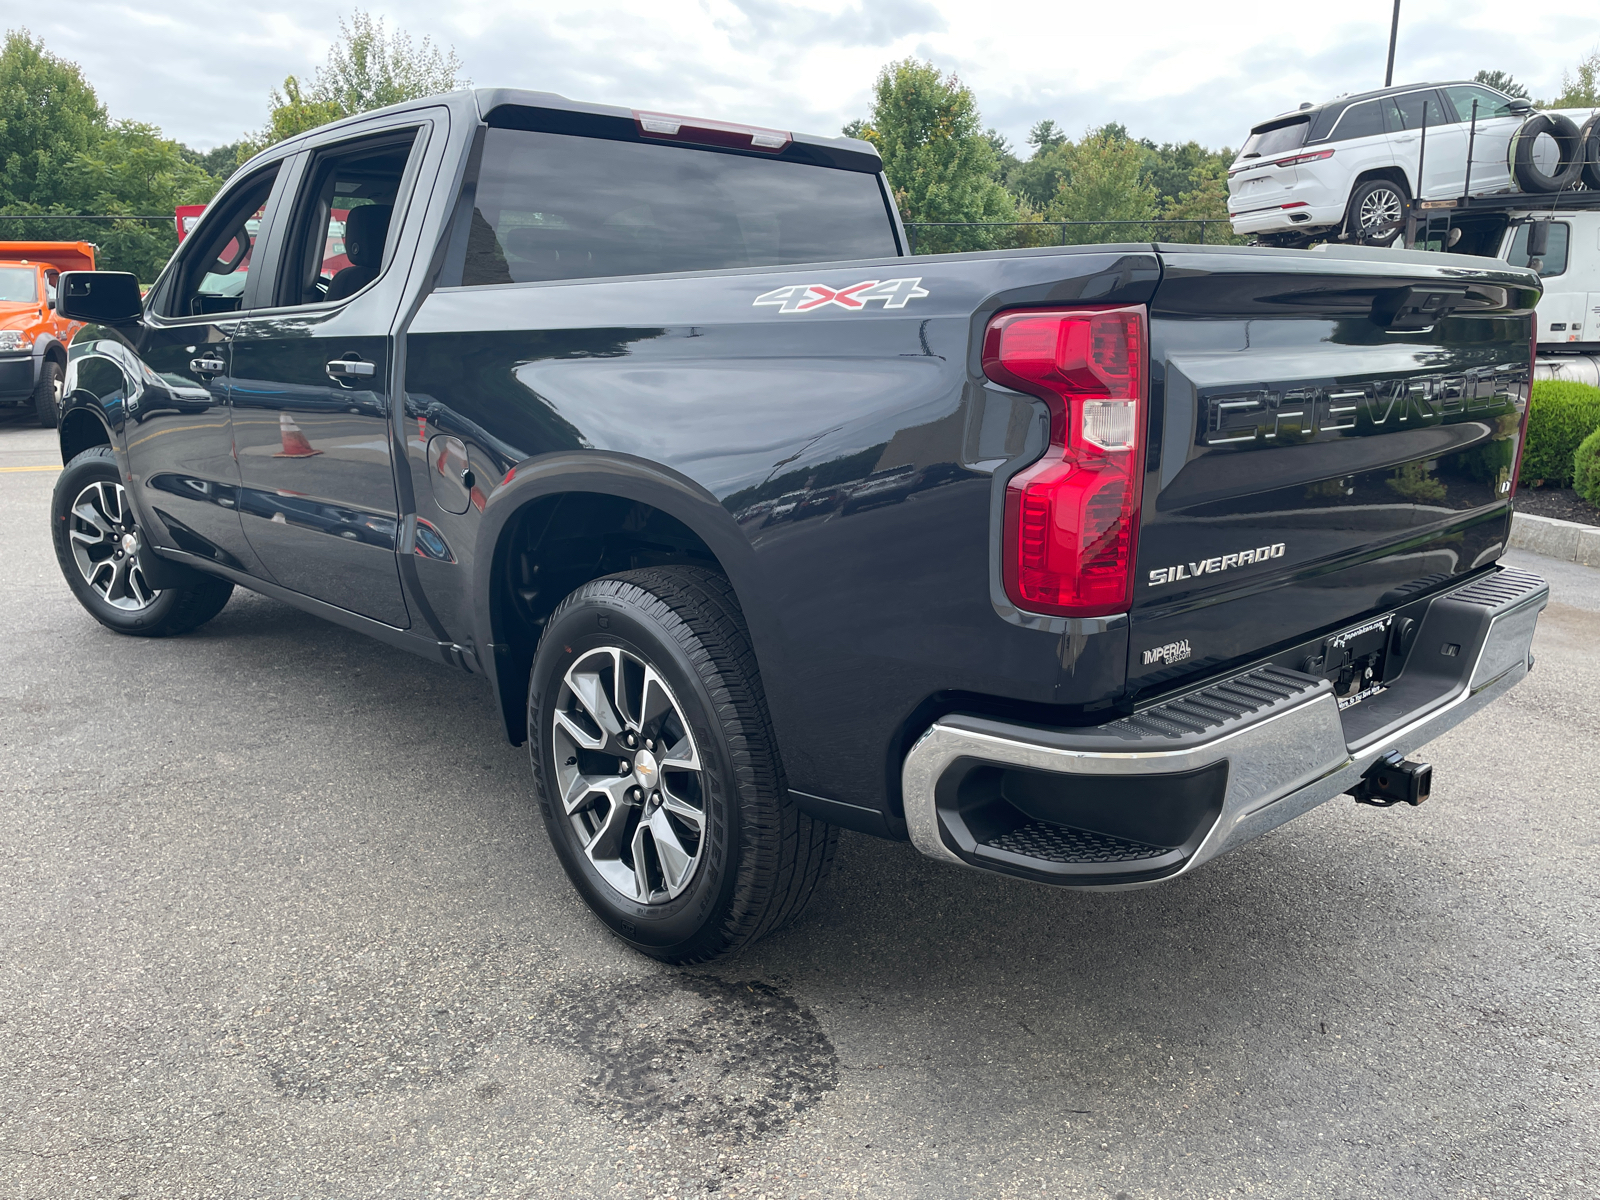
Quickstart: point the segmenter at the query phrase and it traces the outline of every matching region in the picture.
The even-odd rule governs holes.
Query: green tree
[[[1161,222],[1155,227],[1162,241],[1191,243],[1203,241],[1209,244],[1242,244],[1244,240],[1233,235],[1228,217],[1226,167],[1212,166],[1197,171],[1191,176],[1189,189],[1174,197],[1161,203],[1159,210]],[[1178,223],[1198,220],[1213,222],[1203,226]]]
[[[55,215],[68,214],[166,216],[179,204],[206,201],[222,181],[186,156],[183,148],[147,124],[111,121],[76,64],[55,57],[25,31],[13,31],[0,54],[0,203],[11,211]],[[0,223],[0,237],[11,239],[87,240],[96,244],[98,263],[106,268],[133,271],[146,281],[154,279],[177,243],[172,221],[126,220],[113,222],[11,221]]]
[[[1062,184],[1070,175],[1073,143],[1065,142],[1039,150],[1029,159],[1020,163],[1007,174],[1005,182],[1020,203],[1041,210],[1048,205]]]
[[[88,150],[106,126],[106,112],[77,66],[48,52],[42,39],[34,40],[26,30],[8,32],[0,60],[0,200],[7,208],[51,206],[65,170],[75,156]]]
[[[286,77],[281,91],[273,88],[269,96],[269,123],[240,154],[244,157],[277,142],[344,117],[427,96],[455,90],[470,84],[454,48],[439,49],[425,36],[418,45],[402,30],[389,31],[384,22],[358,9],[339,21],[339,34],[309,87],[294,75]]]
[[[1165,143],[1159,146],[1143,139],[1140,143],[1146,150],[1144,177],[1155,189],[1160,204],[1173,204],[1183,195],[1201,187],[1220,172],[1224,175],[1233,158],[1232,150],[1209,151],[1192,140],[1185,143]]]
[[[846,131],[872,142],[878,149],[903,219],[909,222],[1004,222],[1016,219],[1016,202],[995,177],[998,162],[994,147],[984,135],[973,93],[953,75],[942,77],[933,65],[908,58],[885,66],[876,78],[873,106],[868,121],[847,126]],[[994,235],[982,230],[945,231],[936,244],[929,230],[919,239],[920,245],[939,250],[986,248],[995,243]]]
[[[1515,81],[1510,73],[1498,70],[1493,71],[1481,70],[1474,75],[1474,81],[1495,89],[1509,96],[1531,99],[1528,89]]]
[[[1046,221],[1149,221],[1157,215],[1157,192],[1144,175],[1146,150],[1127,136],[1125,128],[1114,123],[1088,132],[1067,157],[1068,172],[1045,211]],[[1063,240],[1071,244],[1125,240],[1141,240],[1149,236],[1149,229],[1112,225],[1080,225],[1067,228]]]
[[[282,93],[274,88],[269,95],[269,114],[267,126],[248,151],[252,154],[280,141],[350,115],[348,111],[335,100],[303,94],[301,81],[293,74],[285,78]]]
[[[390,35],[382,18],[376,19],[358,9],[339,23],[339,37],[331,48],[326,64],[316,72],[315,96],[338,103],[346,114],[369,111],[417,98],[456,90],[469,82],[463,74],[463,65],[453,48],[439,49],[426,37],[415,47],[409,34],[399,29]]]
[[[1065,132],[1061,130],[1053,119],[1046,118],[1039,121],[1031,128],[1026,140],[1028,145],[1033,147],[1036,155],[1066,144],[1069,140]]]
[[[1577,64],[1574,75],[1563,71],[1562,91],[1553,101],[1538,104],[1542,108],[1591,108],[1600,107],[1600,48],[1591,52]]]

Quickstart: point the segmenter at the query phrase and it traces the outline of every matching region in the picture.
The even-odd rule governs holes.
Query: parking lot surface
[[[1434,798],[1420,809],[1373,810],[1340,799],[1171,885],[1118,895],[1062,893],[930,863],[909,847],[845,833],[834,877],[800,923],[731,961],[693,971],[655,965],[612,941],[569,889],[535,812],[524,751],[506,745],[482,682],[239,590],[217,620],[170,641],[117,637],[87,617],[62,582],[48,536],[51,485],[55,435],[0,416],[0,698],[0,1196],[21,1198],[498,1196],[695,1197],[1581,1197],[1600,1189],[1600,572],[1517,553],[1507,559],[1553,580],[1532,676],[1506,698],[1432,745]]]

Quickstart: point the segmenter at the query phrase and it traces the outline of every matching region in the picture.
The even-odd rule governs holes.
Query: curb
[[[1600,567],[1600,527],[1521,513],[1514,513],[1509,543],[1511,547],[1525,550],[1561,560],[1592,567]]]

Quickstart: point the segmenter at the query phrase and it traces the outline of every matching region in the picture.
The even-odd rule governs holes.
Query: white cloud
[[[522,0],[449,8],[414,0],[392,0],[366,7],[414,35],[455,46],[475,83],[555,91],[577,99],[703,115],[823,133],[866,111],[873,76],[889,60],[916,54],[957,73],[976,91],[986,121],[1020,144],[1033,121],[1050,116],[1071,132],[1114,119],[1153,139],[1236,146],[1251,123],[1300,103],[1382,85],[1390,0],[1320,7],[1307,27],[1297,27],[1280,0],[1244,0],[1216,6],[1160,0],[1142,5],[1028,0],[622,0],[571,7]],[[324,0],[258,0],[248,5],[201,0],[161,7],[110,0],[73,0],[41,8],[28,22],[55,52],[79,62],[114,116],[147,120],[197,148],[230,141],[265,122],[267,92],[291,73],[310,74],[322,60],[343,9]],[[1469,77],[1479,68],[1508,70],[1537,94],[1552,94],[1581,55],[1600,42],[1600,18],[1553,10],[1509,10],[1489,0],[1405,0],[1396,81]]]

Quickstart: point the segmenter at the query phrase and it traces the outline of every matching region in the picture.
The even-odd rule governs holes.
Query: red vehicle
[[[63,319],[56,314],[56,285],[62,271],[95,269],[94,246],[85,242],[0,242],[0,406],[32,406],[42,426],[56,427],[67,361],[66,347],[82,323]]]

